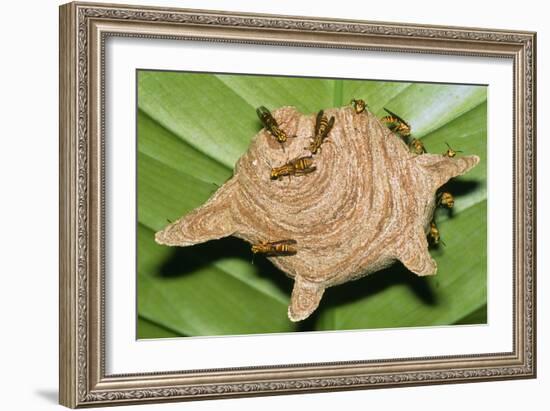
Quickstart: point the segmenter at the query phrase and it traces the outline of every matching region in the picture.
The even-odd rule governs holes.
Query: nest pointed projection
[[[325,114],[336,119],[327,140],[314,158],[315,171],[303,175],[287,177],[276,180],[271,179],[271,169],[298,157],[312,155],[308,150],[315,127],[315,114],[304,115],[292,107],[284,107],[272,112],[279,125],[291,137],[282,145],[264,128],[252,140],[249,149],[237,162],[233,177],[220,187],[206,203],[158,232],[155,239],[158,243],[173,246],[188,246],[232,235],[252,243],[292,239],[296,241],[297,254],[268,257],[271,262],[295,281],[288,313],[292,321],[304,320],[316,309],[326,288],[356,279],[400,261],[411,271],[420,276],[436,274],[437,267],[428,250],[427,235],[436,205],[436,190],[451,178],[464,174],[479,163],[479,157],[472,155],[451,158],[436,154],[412,154],[402,139],[388,129],[368,109],[357,114],[352,107],[326,109]]]

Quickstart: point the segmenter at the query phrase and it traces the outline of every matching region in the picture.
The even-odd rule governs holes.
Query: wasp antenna
[[[440,238],[440,241],[442,245],[446,247],[446,243]]]
[[[400,119],[399,116],[398,116],[393,112],[385,107],[383,107],[383,110],[387,112],[386,113],[390,114],[390,115],[395,117],[399,119]]]
[[[383,109],[389,114],[394,117],[396,118],[404,124],[409,127],[410,127],[410,124],[398,115],[395,113],[384,107]]]
[[[166,221],[171,224],[174,222],[170,220],[171,219],[166,218]]]

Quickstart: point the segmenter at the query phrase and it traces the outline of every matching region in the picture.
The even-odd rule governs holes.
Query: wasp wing
[[[274,128],[278,127],[278,123],[272,115],[270,111],[264,106],[261,106],[255,110],[259,118],[266,129],[270,130]]]
[[[323,117],[323,110],[320,110],[317,115],[316,119],[315,130],[315,136],[317,136],[318,135],[321,124]]]
[[[294,159],[289,160],[287,164],[294,167],[302,160],[309,160],[313,161],[313,156],[309,155],[311,156],[298,157],[292,158]]]
[[[263,106],[260,106],[260,107],[256,109],[256,112],[258,117],[262,123],[265,128],[267,129],[269,128],[269,124],[267,120],[269,115],[270,115],[269,111]]]
[[[275,245],[296,245],[297,243],[297,241],[293,239],[285,239],[287,240],[282,240],[273,242],[270,244]]]
[[[410,127],[409,123],[408,123],[398,115],[395,113],[384,107],[384,111],[385,111],[392,116],[396,118],[403,123],[409,127]]]
[[[333,127],[334,125],[335,119],[333,115],[328,122],[327,126],[324,131],[322,136],[323,138],[327,136]]]
[[[297,175],[301,175],[308,174],[316,170],[316,166],[311,166],[309,167],[304,169],[296,170],[295,173]]]

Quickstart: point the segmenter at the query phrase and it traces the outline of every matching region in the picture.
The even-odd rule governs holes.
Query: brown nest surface
[[[279,125],[290,137],[283,146],[264,128],[252,140],[249,149],[237,162],[233,177],[217,190],[205,204],[174,222],[155,235],[158,243],[173,246],[188,246],[232,235],[252,243],[292,239],[297,242],[295,255],[269,257],[271,262],[295,281],[288,313],[292,321],[304,320],[316,309],[326,288],[353,280],[382,269],[399,260],[411,271],[420,276],[436,274],[437,267],[428,250],[427,235],[436,205],[436,190],[451,178],[465,173],[479,163],[479,157],[472,155],[452,158],[436,154],[412,154],[402,139],[387,128],[368,109],[358,115],[351,107],[326,109],[325,116],[335,116],[335,123],[320,151],[314,157],[315,172],[274,181],[270,177],[271,169],[298,157],[311,155],[307,148],[314,132],[316,114],[304,115],[292,107],[284,107],[272,112]]]

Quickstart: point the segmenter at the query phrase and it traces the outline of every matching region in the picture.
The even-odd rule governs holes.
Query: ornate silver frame
[[[535,116],[536,34],[524,32],[297,17],[82,3],[70,3],[60,6],[60,404],[75,407],[291,393],[465,382],[520,378],[536,377],[535,242],[536,217],[535,210]],[[128,375],[106,375],[104,364],[104,321],[103,313],[104,277],[103,112],[104,85],[103,76],[105,39],[110,36],[181,39],[295,46],[324,47],[495,57],[512,59],[514,66],[514,302],[513,352],[466,356],[455,356],[279,366]]]

